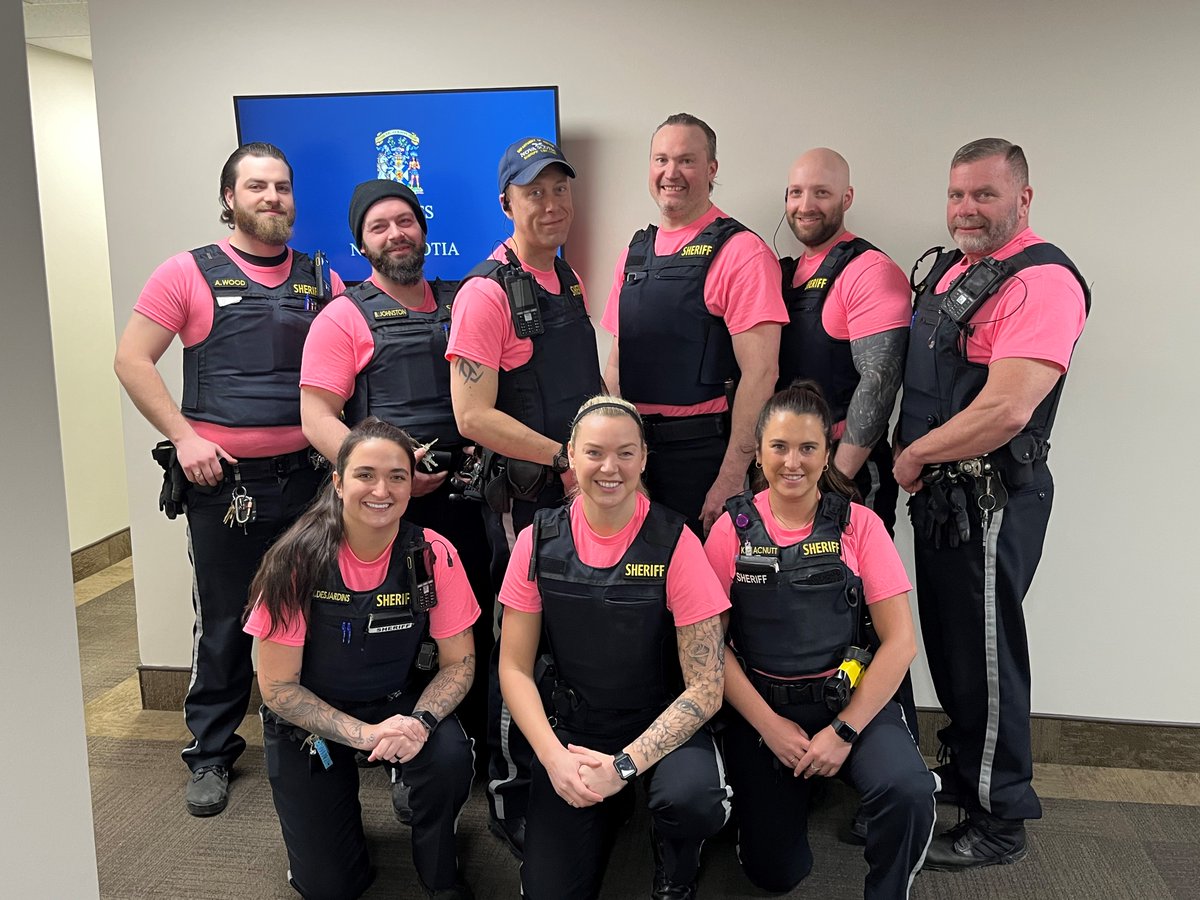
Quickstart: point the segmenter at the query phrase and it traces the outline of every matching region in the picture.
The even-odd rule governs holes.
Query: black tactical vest
[[[723,319],[710,313],[704,301],[704,288],[709,266],[730,237],[748,229],[731,218],[717,218],[674,255],[659,257],[653,251],[658,228],[652,224],[637,232],[629,244],[619,304],[620,381],[622,395],[631,402],[689,406],[724,396],[726,382],[738,374],[731,336]]]
[[[862,639],[863,582],[845,563],[840,542],[850,518],[849,500],[831,492],[822,495],[809,538],[788,547],[778,547],[772,540],[754,504],[752,491],[728,500],[725,507],[733,520],[739,541],[739,554],[731,589],[730,635],[736,653],[747,667],[772,676],[788,678],[816,675],[838,668],[848,646],[859,646]]]
[[[929,273],[917,288],[907,357],[899,425],[900,442],[909,444],[941,425],[968,406],[983,388],[988,376],[988,365],[967,361],[966,340],[971,324],[960,325],[939,311],[941,302],[948,292],[936,293],[936,286],[948,270],[963,257],[958,249],[939,253]],[[1026,426],[1007,445],[1008,455],[994,450],[992,454],[1005,472],[1045,458],[1049,447],[1049,438],[1065,379],[1065,372],[1035,410]],[[1047,243],[1038,243],[1001,262],[1011,267],[1010,278],[1030,266],[1053,264],[1067,268],[1079,281],[1085,300],[1085,313],[1090,310],[1090,291],[1082,276],[1068,257],[1059,248]]]
[[[833,338],[825,329],[822,320],[824,302],[836,279],[851,261],[867,251],[879,249],[858,237],[833,246],[814,274],[801,287],[792,287],[792,281],[799,261],[790,257],[781,260],[783,275],[783,298],[789,314],[789,321],[781,331],[778,391],[785,388],[798,378],[811,378],[820,384],[835,422],[844,420],[853,394],[858,385],[860,377],[853,363],[850,342]]]
[[[586,707],[589,726],[608,717],[625,725],[645,727],[681,693],[683,683],[679,665],[674,620],[666,605],[666,581],[669,564],[685,523],[682,516],[653,503],[641,528],[618,564],[608,568],[595,568],[580,562],[572,537],[569,508],[539,510],[534,519],[534,547],[537,582],[543,605],[543,628],[560,677]]]
[[[416,312],[401,305],[369,280],[345,291],[367,321],[374,341],[374,350],[368,365],[357,375],[353,394],[346,404],[344,412],[346,424],[351,427],[371,415],[404,429],[421,444],[437,438],[439,450],[448,450],[463,444],[455,423],[450,394],[450,367],[445,357],[451,318],[451,304],[459,283],[439,280],[430,283],[437,305],[433,312]]]
[[[319,309],[317,279],[311,257],[293,250],[290,274],[279,286],[271,289],[252,281],[216,244],[190,251],[212,293],[214,302],[212,330],[203,341],[183,350],[184,367],[182,413],[190,419],[232,427],[296,426],[300,424],[299,379],[302,350],[309,328]]]
[[[312,595],[308,616],[300,683],[326,701],[333,699],[352,701],[375,700],[402,689],[409,683],[418,649],[429,630],[428,613],[412,609],[405,550],[424,541],[424,531],[403,521],[393,546],[385,581],[373,589],[361,592],[349,591],[336,563],[328,581]]]
[[[560,282],[560,294],[550,294],[534,278],[534,290],[544,329],[543,334],[530,338],[533,348],[530,360],[516,369],[499,371],[496,408],[540,434],[565,443],[569,437],[570,423],[585,400],[603,391],[595,333],[584,303],[582,288],[568,264],[556,256],[554,266]],[[478,265],[463,279],[462,284],[475,277],[487,277],[504,287],[497,273],[504,263],[489,259]]]

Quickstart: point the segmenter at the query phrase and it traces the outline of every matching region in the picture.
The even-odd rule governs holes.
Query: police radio
[[[331,271],[329,261],[323,251],[318,250],[314,253],[313,260],[317,284],[317,290],[316,299],[323,301],[329,300],[332,292],[331,279]]]
[[[946,295],[941,302],[939,310],[960,325],[967,324],[983,303],[993,295],[999,287],[1011,274],[1011,268],[1007,263],[999,262],[990,257],[985,257],[970,267],[951,284]]]
[[[536,298],[533,277],[520,267],[511,263],[500,268],[498,274],[504,286],[516,335],[519,338],[531,338],[543,334],[545,330]]]
[[[427,540],[408,548],[405,552],[408,577],[413,609],[419,612],[426,612],[435,607],[438,602],[434,577],[434,558],[431,544]]]

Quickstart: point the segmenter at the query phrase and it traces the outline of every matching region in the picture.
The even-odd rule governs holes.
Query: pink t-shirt
[[[299,384],[329,391],[347,400],[352,396],[357,375],[370,363],[374,350],[374,341],[369,325],[353,300],[344,296],[339,296],[321,310],[312,324],[304,346]],[[436,311],[436,300],[428,282],[424,282],[425,295],[423,304],[413,311],[425,313]],[[367,280],[379,287],[378,283],[373,276]]]
[[[850,569],[863,579],[865,596],[869,604],[908,592],[912,587],[895,546],[878,515],[861,504],[852,503],[849,528],[843,533],[841,540],[843,559]],[[712,527],[704,547],[706,556],[722,588],[727,595],[735,573],[735,565],[741,542],[729,514],[725,511]],[[769,491],[762,491],[754,496],[754,504],[772,540],[777,546],[787,547],[803,541],[811,534],[812,526],[791,530],[783,528],[774,517],[768,501]]]
[[[779,262],[764,242],[752,232],[746,231],[732,236],[718,252],[707,273],[704,290],[705,305],[712,314],[723,319],[732,336],[764,323],[786,324],[789,319],[781,294],[781,274]],[[657,256],[674,255],[716,219],[728,216],[714,204],[703,216],[681,229],[656,231],[654,251]],[[721,412],[729,407],[724,396],[690,406],[641,403],[636,404],[640,413],[682,416]],[[619,256],[614,269],[614,279],[601,325],[619,339],[619,301],[628,250],[627,246]]]
[[[1052,363],[1062,372],[1067,371],[1075,344],[1083,330],[1085,319],[1085,306],[1082,288],[1072,273],[1064,267],[1051,264],[1026,268],[1004,282],[1000,289],[980,307],[971,319],[967,347],[968,360],[986,365],[998,359],[1015,358],[1043,360]],[[992,256],[1003,261],[1029,246],[1045,242],[1026,227]],[[941,292],[968,267],[965,257],[944,275],[935,290]]]
[[[190,252],[183,252],[169,258],[152,273],[135,305],[134,310],[179,336],[184,347],[194,346],[208,337],[212,327],[214,301],[209,287]],[[188,419],[200,437],[218,444],[237,458],[269,457],[301,449],[309,445],[300,426],[230,427]],[[289,248],[287,259],[275,266],[265,267],[252,265],[239,256],[227,239],[217,242],[220,248],[249,279],[269,288],[276,287],[287,279],[291,269],[292,252]],[[344,292],[345,287],[338,274],[331,272],[332,290],[335,296]]]
[[[666,577],[667,608],[671,611],[676,627],[691,625],[719,614],[729,608],[729,602],[704,561],[703,550],[697,537],[689,529],[684,528],[671,558]],[[650,502],[644,495],[638,494],[635,512],[629,523],[620,531],[610,536],[598,536],[588,524],[584,515],[582,498],[575,498],[569,512],[573,539],[580,561],[595,568],[606,568],[616,565],[624,555],[640,530],[649,510]],[[541,613],[543,604],[536,583],[527,580],[532,544],[532,527],[527,527],[518,535],[499,596],[500,603],[525,612]]]
[[[456,295],[451,314],[452,319],[446,358],[452,362],[458,357],[463,357],[498,371],[510,371],[523,365],[532,358],[533,340],[516,336],[506,295],[502,286],[492,279],[476,277],[467,281]],[[544,290],[555,295],[560,293],[561,287],[557,272],[552,267],[549,271],[538,270],[523,262],[521,267],[531,274]],[[489,257],[504,262],[507,243],[500,246]],[[586,310],[587,298],[583,290],[582,299]],[[574,273],[582,291],[582,280]]]
[[[835,280],[826,297],[822,310],[822,325],[830,336],[838,340],[856,340],[893,329],[909,327],[912,313],[911,291],[907,276],[885,253],[870,249],[852,260]],[[839,241],[815,256],[801,255],[792,282],[792,287],[800,287],[815,274],[832,249],[841,243],[853,240],[856,236],[847,230],[840,237]]]
[[[433,530],[425,528],[425,538],[432,545],[435,559],[434,576],[438,602],[430,612],[430,635],[437,640],[456,635],[471,627],[481,612],[456,549]],[[346,585],[351,591],[364,592],[380,586],[387,577],[392,551],[391,543],[375,561],[365,561],[358,559],[344,540],[339,549],[338,565]],[[287,646],[299,647],[305,644],[307,625],[302,616],[295,617],[287,629],[278,631],[269,638],[264,637],[270,630],[271,620],[266,608],[256,603],[243,629],[248,634]]]

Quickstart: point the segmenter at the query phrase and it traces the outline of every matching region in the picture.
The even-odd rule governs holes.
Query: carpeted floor
[[[287,863],[259,746],[251,746],[240,761],[225,814],[201,820],[186,814],[181,796],[186,772],[178,756],[178,741],[148,740],[136,733],[114,737],[110,722],[102,736],[89,728],[89,750],[100,887],[103,898],[194,898],[200,900],[296,897],[285,881]],[[1031,852],[1023,863],[959,874],[923,873],[917,877],[911,896],[917,900],[1197,900],[1200,896],[1200,806],[1058,798],[1044,798],[1045,818],[1028,824]],[[82,604],[77,608],[85,701],[100,701],[135,672],[137,656],[132,584],[124,584]],[[866,868],[860,848],[838,843],[835,832],[850,817],[855,800],[849,790],[833,782],[822,806],[813,813],[810,830],[815,862],[811,876],[787,897],[842,900],[861,897]],[[385,775],[378,769],[362,771],[364,819],[378,876],[368,898],[420,898],[408,848],[408,830],[393,820]],[[480,900],[518,897],[517,863],[486,829],[486,804],[478,783],[459,824],[460,858],[465,875]],[[633,821],[623,830],[611,858],[602,895],[607,900],[647,897],[652,868],[643,803]],[[722,836],[706,845],[700,884],[702,897],[753,898],[770,896],[751,887],[738,868],[732,836]],[[938,809],[945,825],[954,824],[955,809],[943,806]]]

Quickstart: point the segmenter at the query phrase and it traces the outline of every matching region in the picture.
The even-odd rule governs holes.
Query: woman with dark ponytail
[[[372,416],[352,429],[340,448],[332,480],[316,501],[267,553],[253,583],[245,630],[259,638],[258,672],[268,773],[290,863],[289,881],[306,898],[357,898],[373,881],[358,799],[359,772],[355,751],[399,767],[410,790],[413,859],[422,888],[433,897],[464,898],[472,896],[456,869],[455,822],[469,794],[472,772],[471,745],[453,713],[473,681],[475,665],[472,625],[480,612],[455,549],[438,534],[403,522],[415,466],[414,445],[403,431]]]
[[[892,699],[916,652],[907,592],[912,589],[896,550],[878,515],[856,502],[854,485],[831,464],[832,424],[828,407],[815,381],[798,381],[769,399],[756,422],[756,459],[768,488],[731,499],[706,540],[706,556],[731,599],[724,696],[733,710],[725,736],[726,762],[739,823],[739,859],[748,878],[765,891],[789,892],[810,872],[813,860],[807,837],[807,810],[813,777],[840,777],[860,791],[868,824],[866,898],[904,898],[923,859],[933,831],[936,779],[923,762],[897,703]]]

